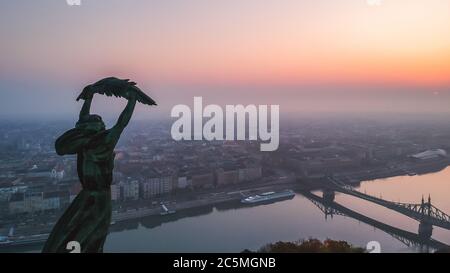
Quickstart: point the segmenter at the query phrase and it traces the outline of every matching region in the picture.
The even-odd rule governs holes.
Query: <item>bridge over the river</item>
[[[423,251],[429,251],[428,247],[435,249],[441,249],[449,247],[449,246],[432,238],[400,229],[374,219],[354,211],[333,201],[331,202],[324,198],[322,198],[308,191],[301,191],[301,194],[307,198],[323,212],[324,212],[326,218],[327,216],[340,215],[352,218],[372,226],[387,233],[404,244],[409,247],[419,247]]]
[[[377,204],[393,210],[405,215],[420,222],[423,228],[427,229],[431,228],[430,225],[440,227],[446,229],[450,229],[450,216],[433,205],[431,203],[431,198],[429,197],[427,202],[422,198],[421,203],[404,203],[389,201],[360,192],[336,178],[332,177],[328,177],[330,184],[332,190],[357,197]]]

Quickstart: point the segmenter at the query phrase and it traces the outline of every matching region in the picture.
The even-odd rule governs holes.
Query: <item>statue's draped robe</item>
[[[73,154],[77,154],[77,169],[79,178],[82,185],[82,190],[77,196],[59,220],[55,226],[43,249],[43,252],[68,252],[67,247],[68,242],[75,241],[79,243],[81,247],[81,252],[102,252],[104,243],[107,235],[111,219],[111,196],[110,187],[112,180],[112,176],[114,160],[114,147],[117,141],[116,137],[108,130],[97,132],[85,129],[74,128],[68,131],[58,138],[55,144],[56,152],[60,155]]]

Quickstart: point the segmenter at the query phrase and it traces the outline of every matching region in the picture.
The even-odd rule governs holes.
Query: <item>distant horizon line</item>
[[[450,110],[445,112],[441,111],[432,112],[430,111],[419,112],[393,111],[321,111],[300,111],[281,111],[280,119],[293,118],[307,118],[322,117],[330,115],[334,117],[343,117],[345,116],[362,118],[369,117],[384,117],[388,116],[390,117],[394,116],[399,117],[450,117]],[[78,117],[74,117],[72,113],[57,114],[59,115],[56,119],[54,115],[58,113],[44,113],[40,114],[26,114],[19,116],[11,114],[0,114],[0,122],[21,121],[47,121],[52,120],[56,122],[62,121],[72,121],[77,120]],[[134,121],[165,120],[174,120],[168,115],[166,116],[162,111],[157,113],[153,113],[151,116],[145,117],[138,115],[132,118]],[[103,115],[104,120],[109,121],[113,121],[118,118],[113,114]],[[302,113],[304,116],[294,116]]]

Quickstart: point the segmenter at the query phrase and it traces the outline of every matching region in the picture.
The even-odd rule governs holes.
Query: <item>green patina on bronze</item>
[[[130,120],[137,101],[150,105],[157,104],[136,87],[135,83],[115,78],[106,78],[92,85],[87,86],[78,99],[85,99],[84,104],[80,112],[79,120],[74,128],[66,132],[55,141],[55,148],[58,155],[77,155],[77,170],[82,189],[54,227],[42,251],[47,252],[68,252],[67,244],[72,241],[79,242],[82,252],[102,252],[111,220],[111,197],[110,186],[112,182],[114,163],[114,149],[122,132]],[[119,118],[115,126],[107,131],[100,116],[90,114],[90,110],[92,99],[95,93],[124,97],[128,99],[128,103]]]

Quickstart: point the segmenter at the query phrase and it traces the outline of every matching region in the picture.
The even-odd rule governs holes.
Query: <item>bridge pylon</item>
[[[432,224],[428,221],[426,220],[422,220],[424,221],[420,221],[419,226],[419,228],[418,233],[421,238],[426,239],[427,239],[431,238],[432,234],[433,228]]]
[[[335,198],[335,191],[333,190],[328,189],[324,189],[322,192],[323,198],[326,202],[334,202]]]

